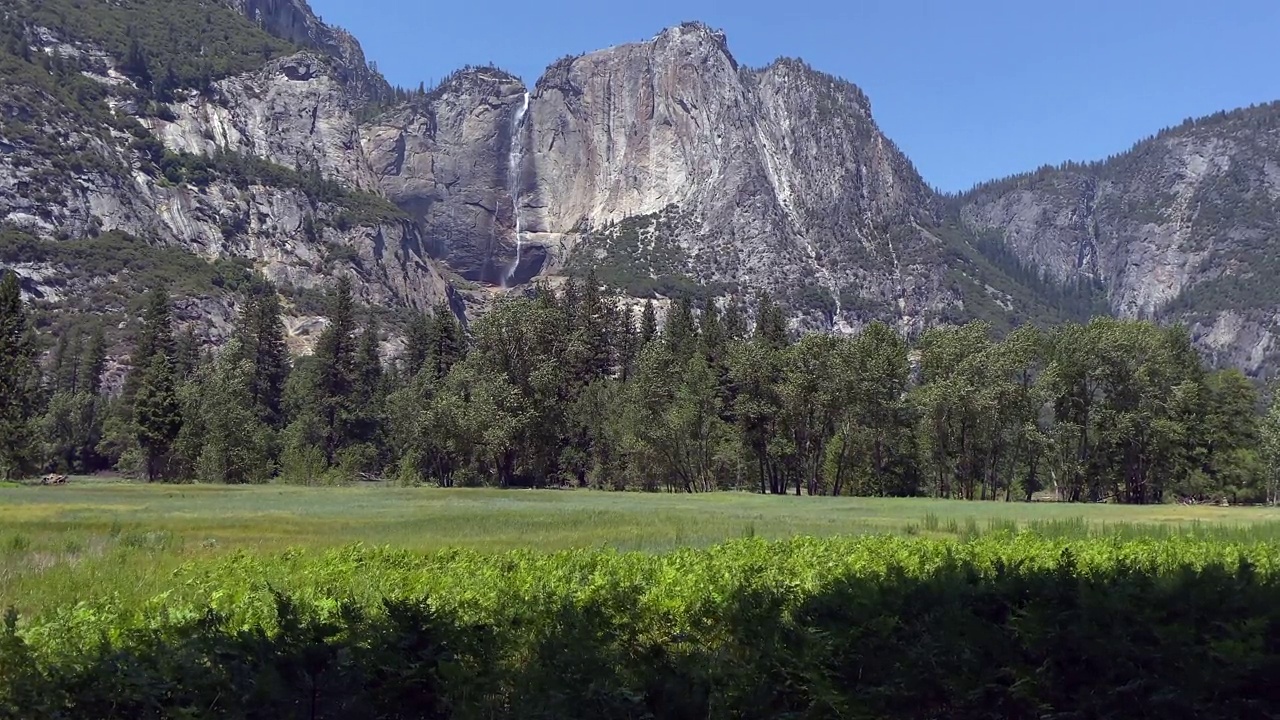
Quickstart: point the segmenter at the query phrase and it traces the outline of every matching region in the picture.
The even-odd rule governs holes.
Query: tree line
[[[290,358],[276,290],[259,283],[247,292],[232,339],[218,349],[201,349],[190,331],[176,335],[166,292],[151,292],[122,389],[109,394],[101,383],[107,352],[101,331],[59,335],[45,361],[12,272],[0,284],[0,470],[10,479],[41,471],[84,472],[113,468],[155,481],[340,483],[391,477],[405,484],[512,487],[572,486],[619,490],[698,492],[735,489],[782,495],[927,496],[976,500],[1027,500],[1047,492],[1065,501],[1163,502],[1173,499],[1275,501],[1280,442],[1280,410],[1260,416],[1258,391],[1240,371],[1207,369],[1184,328],[1106,318],[1044,330],[1027,326],[997,340],[984,323],[935,328],[911,344],[886,324],[872,323],[856,336],[790,335],[784,310],[766,294],[756,298],[752,322],[743,304],[675,300],[660,327],[652,300],[638,312],[589,278],[522,298],[504,298],[466,330],[446,305],[418,315],[407,329],[403,352],[383,358],[383,333],[373,313],[362,315],[344,278],[329,292],[328,323],[310,355]]]

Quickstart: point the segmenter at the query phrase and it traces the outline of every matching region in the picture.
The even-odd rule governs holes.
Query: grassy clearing
[[[0,603],[26,609],[162,588],[181,564],[241,549],[272,554],[290,548],[330,548],[360,543],[423,551],[455,547],[488,552],[526,548],[541,551],[603,547],[657,553],[685,546],[702,547],[741,537],[780,538],[875,534],[970,538],[996,531],[1032,531],[1049,537],[1076,538],[1098,535],[1157,538],[1187,534],[1228,541],[1252,542],[1280,540],[1280,511],[1260,508],[973,503],[911,499],[765,497],[751,494],[653,495],[561,491],[444,490],[379,487],[315,489],[289,487],[155,486],[81,483],[58,488],[0,487]]]

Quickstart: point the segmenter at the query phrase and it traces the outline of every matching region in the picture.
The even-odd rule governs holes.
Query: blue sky
[[[1097,159],[1126,149],[1135,141],[1184,118],[1280,98],[1280,0],[791,0],[765,3],[758,0],[644,0],[635,3],[594,0],[431,2],[420,0],[310,0],[325,21],[349,28],[392,82],[409,87],[438,79],[464,64],[494,63],[533,83],[547,64],[562,56],[648,38],[661,29],[688,20],[700,20],[727,32],[731,51],[741,62],[758,67],[779,56],[800,56],[816,68],[852,80],[868,92],[878,124],[908,153],[928,182],[949,192],[1051,162]]]

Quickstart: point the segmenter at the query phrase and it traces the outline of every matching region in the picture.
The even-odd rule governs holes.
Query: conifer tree
[[[267,285],[255,289],[241,313],[237,350],[241,357],[249,362],[251,369],[250,390],[260,421],[270,428],[278,430],[285,424],[283,401],[284,388],[289,374],[290,358],[286,343],[279,299],[274,287]]]
[[[757,319],[755,331],[755,338],[767,347],[775,350],[784,348],[788,343],[788,334],[785,317],[781,308],[767,291],[760,293],[758,300]]]
[[[379,392],[383,375],[383,370],[380,353],[381,329],[376,315],[370,312],[367,318],[366,326],[362,334],[356,361],[357,375],[356,399],[358,403],[367,403]]]
[[[423,369],[428,357],[431,353],[431,340],[434,329],[434,318],[428,312],[417,312],[408,326],[406,336],[406,347],[402,359],[406,376],[412,378]]]
[[[142,327],[139,333],[131,363],[132,368],[125,385],[127,407],[132,407],[132,434],[143,454],[144,468],[148,481],[161,480],[167,471],[167,460],[182,427],[181,405],[175,368],[176,345],[173,339],[168,293],[162,288],[157,288],[150,293]]]
[[[36,349],[34,336],[21,295],[17,275],[7,270],[0,279],[0,477],[10,480],[21,477],[33,470],[35,458],[34,439],[34,422],[38,409],[40,376],[35,360]]]
[[[705,354],[713,361],[718,358],[725,342],[723,325],[719,308],[714,299],[708,299],[703,307],[699,321],[700,336]]]
[[[616,326],[613,332],[614,343],[614,350],[619,368],[619,380],[625,381],[629,378],[639,350],[639,337],[637,331],[635,314],[633,308],[629,303],[618,316]]]
[[[428,329],[425,365],[436,379],[442,379],[448,374],[452,367],[466,355],[466,340],[461,326],[447,302],[442,301],[435,306]]]
[[[571,329],[571,344],[573,355],[570,376],[579,387],[584,386],[594,380],[608,375],[613,366],[612,349],[610,345],[608,315],[594,271],[589,271],[572,315],[565,315]]]
[[[731,298],[727,304],[721,323],[723,337],[726,342],[733,342],[745,339],[748,333],[746,319],[743,313],[741,305],[736,298]]]
[[[692,299],[686,295],[677,299],[668,316],[664,332],[664,339],[678,365],[683,367],[697,350],[698,330],[694,316]]]
[[[246,352],[238,339],[234,339],[212,366],[203,370],[199,405],[204,435],[204,440],[197,464],[197,471],[202,481],[235,484],[264,482],[271,476],[273,468],[268,449],[268,429],[260,417],[260,409],[253,395],[254,364],[245,358]]]
[[[106,366],[107,352],[105,337],[101,324],[95,326],[80,358],[80,368],[77,374],[78,382],[78,389],[95,398],[102,393],[102,376]]]
[[[136,338],[131,359],[132,370],[126,378],[124,389],[125,401],[130,401],[139,388],[146,370],[151,365],[151,358],[158,354],[164,356],[172,363],[176,353],[175,343],[173,338],[171,314],[168,294],[164,288],[155,288],[147,295],[147,306],[144,312],[143,324]]]
[[[193,326],[188,325],[176,339],[173,361],[175,376],[179,381],[185,381],[192,376],[201,360],[201,349],[195,334]]]
[[[652,300],[646,300],[642,313],[639,334],[639,347],[642,348],[648,345],[657,335],[657,327],[656,310]]]
[[[164,478],[167,471],[166,462],[182,427],[181,406],[171,359],[158,352],[152,356],[142,375],[134,401],[135,432],[138,444],[144,453],[147,481],[152,482]]]
[[[329,325],[321,335],[315,350],[316,367],[314,397],[318,407],[323,439],[322,448],[326,463],[331,466],[336,462],[339,451],[351,441],[349,423],[356,380],[356,360],[354,303],[351,280],[344,275],[331,295],[328,314]]]
[[[74,393],[77,389],[81,343],[79,334],[69,329],[60,333],[54,348],[50,364],[50,378],[49,389],[55,393],[61,391]]]

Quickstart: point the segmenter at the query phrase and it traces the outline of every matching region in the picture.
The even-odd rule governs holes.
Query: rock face
[[[744,294],[767,288],[787,299],[808,327],[850,328],[870,319],[886,319],[906,329],[920,329],[962,302],[929,259],[940,242],[921,228],[932,221],[932,196],[913,166],[876,127],[867,97],[852,84],[815,71],[797,60],[780,60],[760,70],[745,69],[730,55],[724,36],[700,24],[685,24],[647,41],[558,63],[539,81],[530,113],[531,153],[524,178],[530,191],[525,202],[536,229],[562,233],[581,225],[596,230],[626,218],[652,214],[674,203],[688,220],[672,237],[684,256],[683,272],[704,283],[722,283]]]
[[[1151,317],[1188,322],[1202,347],[1219,360],[1261,375],[1276,351],[1280,255],[1273,243],[1280,228],[1280,103],[1216,115],[1181,125],[1135,146],[1130,152],[1101,163],[1050,169],[981,186],[955,200],[955,213],[973,229],[998,231],[1019,257],[1061,279],[1092,278],[1106,286],[1112,311],[1124,317]]]
[[[101,88],[105,101],[79,108],[49,84],[24,94],[0,88],[0,219],[52,241],[120,229],[150,244],[184,249],[206,258],[243,258],[262,274],[292,288],[317,288],[335,273],[352,275],[361,298],[377,305],[423,307],[459,295],[444,276],[460,276],[477,307],[492,293],[591,269],[636,297],[668,298],[679,292],[745,297],[767,289],[788,306],[797,329],[851,331],[876,318],[913,334],[937,324],[983,318],[1004,326],[1077,317],[1093,309],[1092,301],[1067,307],[1060,283],[1102,287],[1112,313],[1188,322],[1200,347],[1215,360],[1264,376],[1280,351],[1280,254],[1272,242],[1280,226],[1280,105],[1221,114],[1165,132],[1104,163],[1063,166],[984,185],[959,197],[939,198],[875,123],[869,100],[856,86],[788,58],[754,69],[737,63],[723,34],[696,22],[668,29],[649,39],[554,62],[532,87],[496,68],[466,68],[429,92],[394,91],[368,62],[355,38],[320,21],[302,0],[224,0],[238,35],[274,42],[261,30],[293,44],[299,52],[257,64],[257,44],[248,47],[250,71],[216,79],[206,87],[149,95],[118,57],[93,44],[46,27],[26,27],[31,52],[70,62]],[[52,298],[66,295],[53,265],[21,265],[31,290]]]
[[[368,64],[360,43],[345,30],[327,25],[318,18],[304,0],[224,0],[229,6],[260,26],[270,34],[305,48],[309,48],[335,60],[334,64],[340,74],[339,78],[355,100],[366,101],[385,96],[390,87],[386,80]]]
[[[94,159],[94,166],[57,171],[56,159],[0,137],[0,220],[45,237],[73,237],[118,229],[147,243],[181,248],[206,258],[245,258],[264,276],[296,290],[320,288],[335,274],[353,275],[360,298],[374,305],[429,307],[452,293],[431,259],[420,229],[411,219],[380,211],[376,179],[362,148],[358,126],[359,94],[349,83],[361,74],[343,66],[343,60],[306,51],[268,63],[257,71],[216,81],[208,92],[182,92],[161,117],[139,116],[137,122],[168,151],[217,160],[230,154],[278,167],[273,177],[233,178],[219,165],[204,182],[172,182],[140,158],[129,136],[90,127],[63,126],[46,117],[50,132],[64,133]],[[60,40],[46,28],[43,39],[57,48],[66,45],[111,67],[104,77],[121,78],[117,62],[99,48]],[[258,13],[266,25],[283,22],[292,3],[248,2],[246,12]],[[341,189],[320,197],[306,189],[299,179],[314,171]],[[34,191],[40,179],[52,176],[61,171],[56,194]],[[308,37],[325,37],[311,22]],[[115,110],[123,117],[132,109],[120,104]],[[361,212],[363,206],[374,206],[379,212]],[[331,33],[335,43],[349,36]]]
[[[188,92],[183,100],[170,106],[177,119],[172,122],[152,121],[152,129],[170,150],[206,155],[229,151],[255,156],[287,168],[318,170],[326,177],[356,190],[374,190],[377,184],[361,146],[354,100],[324,57],[303,53],[271,62],[259,72],[218,81],[209,93]]]
[[[511,121],[523,99],[524,85],[515,77],[494,69],[473,69],[455,74],[428,96],[387,113],[362,129],[363,142],[381,192],[421,223],[433,239],[434,247],[464,279],[499,285],[504,281],[506,269],[514,259],[514,212],[506,175],[512,142]]]
[[[635,248],[607,248],[601,242],[618,224],[675,210],[679,223],[664,223],[658,233],[669,252],[667,272],[745,295],[767,288],[793,300],[806,326],[847,327],[877,316],[914,328],[960,300],[925,261],[939,241],[921,229],[933,219],[933,197],[911,164],[876,128],[866,97],[851,84],[817,72],[796,60],[781,60],[761,70],[744,69],[729,53],[724,35],[700,24],[687,24],[664,31],[650,40],[555,62],[538,81],[525,107],[525,88],[514,78],[493,70],[471,70],[458,75],[423,102],[386,115],[364,129],[364,141],[384,193],[422,222],[457,272],[470,279],[493,283],[524,280],[544,269],[547,253],[597,257],[607,264]]]

